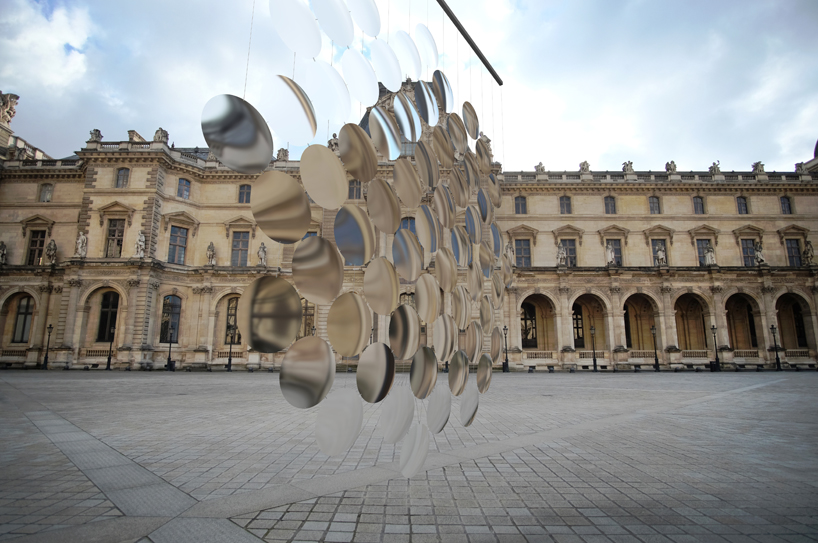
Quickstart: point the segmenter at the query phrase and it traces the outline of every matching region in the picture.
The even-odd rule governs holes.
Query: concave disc
[[[261,114],[250,104],[241,98],[232,95],[222,94],[211,98],[203,108],[201,120],[202,132],[211,152],[227,167],[239,173],[256,174],[267,168],[272,158],[273,150],[273,139],[268,126]]]
[[[450,390],[454,396],[460,396],[466,387],[469,373],[468,360],[466,354],[462,351],[458,350],[453,355],[449,364],[448,382]]]
[[[433,127],[439,122],[439,112],[437,103],[433,91],[425,81],[417,81],[414,88],[415,100],[420,117],[425,121],[428,126]]]
[[[364,293],[367,303],[374,312],[380,315],[390,315],[398,305],[399,297],[399,281],[397,273],[392,263],[382,256],[369,262],[364,275]]]
[[[409,387],[403,386],[393,388],[392,392],[387,396],[381,409],[381,415],[379,421],[379,426],[384,436],[383,441],[388,444],[394,444],[401,440],[409,430],[414,414],[414,397]]]
[[[483,282],[483,275],[476,257],[467,267],[467,281],[468,289],[471,294],[472,301],[477,301],[482,292]]]
[[[339,135],[339,148],[340,158],[345,169],[355,178],[364,183],[373,179],[377,172],[377,158],[375,148],[369,136],[360,126],[353,124],[345,124],[341,129]]]
[[[476,158],[472,152],[469,149],[465,154],[463,163],[464,167],[466,183],[469,188],[475,190],[479,188],[480,184],[479,167]]]
[[[494,222],[490,225],[491,235],[491,247],[495,258],[500,258],[502,250],[502,238],[499,229]]]
[[[467,100],[463,105],[462,110],[463,120],[467,133],[472,140],[477,140],[479,136],[479,121],[474,107]]]
[[[494,216],[494,207],[490,200],[488,193],[483,187],[478,190],[477,201],[477,205],[481,220],[484,224],[488,225],[492,223]]]
[[[298,0],[270,0],[270,11],[276,32],[288,48],[299,55],[311,58],[317,56],[321,49],[321,34],[317,23],[307,4]]]
[[[400,464],[401,474],[407,478],[411,478],[420,472],[427,457],[429,448],[430,439],[428,430],[425,425],[417,425],[410,429],[405,439],[401,446],[400,457]]]
[[[416,235],[421,246],[430,254],[437,251],[440,238],[440,224],[437,215],[433,209],[424,203],[417,210],[415,219]]]
[[[302,318],[301,300],[297,292],[290,283],[280,277],[264,276],[252,282],[242,293],[237,309],[237,322],[239,331],[249,346],[256,351],[264,353],[275,353],[287,348],[295,339],[301,326]]]
[[[479,400],[479,395],[476,387],[468,387],[465,391],[460,403],[460,416],[461,424],[465,427],[470,426],[473,422],[478,408]]]
[[[356,49],[352,48],[347,48],[341,59],[341,63],[344,79],[348,87],[350,94],[364,106],[372,106],[378,99],[379,90],[378,83],[378,79],[369,61]]]
[[[451,138],[452,143],[459,154],[465,154],[468,149],[468,144],[467,135],[464,123],[457,113],[452,113],[448,116],[447,123],[447,129]]]
[[[508,288],[512,287],[513,277],[513,271],[511,262],[509,258],[505,253],[501,258],[503,279],[504,284]]]
[[[498,180],[493,173],[487,176],[487,185],[492,204],[498,209],[501,205],[501,188]]]
[[[343,166],[334,152],[322,145],[311,145],[303,151],[300,163],[300,170],[302,182],[307,192],[315,203],[326,209],[337,209],[342,206],[349,193],[349,186],[346,173]]]
[[[336,45],[341,48],[349,46],[352,42],[354,37],[354,26],[348,9],[343,0],[311,0],[311,4],[321,28],[334,43]]]
[[[411,142],[417,142],[422,132],[422,127],[419,115],[412,101],[402,92],[398,92],[393,100],[393,110],[403,138]]]
[[[351,109],[351,102],[349,92],[346,84],[336,68],[321,60],[305,63],[305,70],[306,76],[302,86],[310,98],[317,114],[335,123],[342,123],[349,117]]]
[[[454,162],[454,148],[448,132],[440,124],[434,127],[432,138],[433,148],[435,153],[438,158],[443,169],[452,169]]]
[[[502,274],[500,273],[493,273],[491,279],[492,287],[491,292],[492,304],[495,309],[500,309],[504,295],[504,288]]]
[[[395,190],[401,201],[409,210],[415,209],[420,203],[423,192],[420,179],[414,167],[407,158],[401,157],[395,163],[393,171],[394,185]]]
[[[490,299],[488,296],[483,296],[480,300],[479,316],[482,329],[486,331],[490,330],[493,326],[493,321],[494,317]]]
[[[395,360],[391,349],[383,343],[378,342],[367,346],[361,354],[358,363],[356,374],[357,387],[361,397],[368,403],[377,403],[383,400],[388,394],[394,381],[395,373]]]
[[[401,155],[401,137],[398,126],[393,115],[381,106],[376,106],[370,110],[369,117],[369,133],[373,143],[378,152],[392,162]]]
[[[454,256],[459,267],[466,267],[472,260],[472,246],[467,233],[463,226],[457,225],[451,232],[451,241],[453,256]]]
[[[305,145],[314,139],[317,128],[315,113],[311,100],[301,86],[291,79],[281,75],[271,78],[270,87],[268,93],[272,98],[272,102],[269,108],[269,124],[281,140],[293,145]]]
[[[374,254],[375,248],[375,233],[369,218],[364,210],[354,205],[345,205],[337,212],[334,223],[334,234],[336,245],[344,257],[346,265],[361,266],[370,261]]]
[[[503,336],[499,328],[500,327],[495,327],[491,333],[490,356],[492,363],[497,363],[499,360],[503,345]]]
[[[471,306],[470,301],[471,299],[467,290],[464,286],[458,285],[452,293],[452,310],[454,314],[453,316],[458,329],[461,330],[465,330],[469,323],[471,316]]]
[[[391,315],[389,327],[389,334],[390,346],[396,359],[401,360],[407,360],[413,357],[420,345],[420,322],[416,311],[410,305],[402,304]]]
[[[443,314],[435,322],[433,330],[433,344],[436,355],[441,362],[446,362],[450,360],[456,349],[456,345],[458,332],[454,319],[448,314]]]
[[[435,188],[439,182],[439,167],[437,157],[432,149],[422,141],[418,141],[415,151],[415,157],[419,174],[423,187]]]
[[[292,272],[293,280],[301,295],[316,304],[322,305],[329,304],[340,294],[343,284],[343,276],[344,266],[343,261],[337,249],[330,241],[318,236],[310,236],[301,241],[293,253]]]
[[[400,63],[402,74],[402,78],[407,77],[413,80],[419,80],[421,73],[421,63],[419,54],[416,46],[409,34],[404,31],[397,31],[390,42],[397,57]]]
[[[455,215],[456,213],[454,201],[448,187],[443,184],[439,184],[435,189],[433,199],[434,210],[435,210],[442,227],[449,229],[455,227]]]
[[[457,263],[451,249],[442,246],[438,251],[435,257],[435,275],[442,291],[449,293],[456,287],[457,275]]]
[[[423,261],[421,247],[415,234],[406,228],[400,228],[394,236],[392,250],[393,261],[398,274],[404,279],[411,282],[416,281],[422,271]]]
[[[410,385],[413,393],[418,399],[422,400],[426,398],[431,394],[437,380],[438,368],[434,350],[425,346],[421,346],[413,357],[410,369]]]
[[[491,155],[487,145],[482,139],[478,139],[475,144],[475,146],[477,161],[480,171],[485,175],[491,174]]]
[[[368,186],[367,203],[367,210],[372,221],[379,230],[387,234],[394,234],[398,229],[400,225],[400,205],[396,194],[391,186],[383,179],[378,178],[371,180]]]
[[[462,170],[458,164],[454,164],[451,170],[450,187],[455,204],[459,208],[465,208],[469,205],[468,200],[469,198],[466,180]]]
[[[478,246],[482,240],[482,223],[480,217],[480,213],[476,206],[470,205],[466,208],[465,219],[465,228],[471,243]]]
[[[416,25],[414,34],[416,43],[423,63],[427,70],[436,70],[438,63],[438,50],[434,38],[426,25],[420,23]]]
[[[491,278],[494,265],[494,255],[490,247],[490,244],[488,240],[483,240],[479,248],[479,264],[484,277],[487,279]]]
[[[309,200],[301,185],[294,179],[285,173],[277,171],[266,171],[257,178],[254,184],[254,191],[251,208],[253,216],[262,232],[273,240],[285,244],[293,243],[302,239],[310,226],[311,216]]]
[[[449,419],[451,411],[451,392],[443,385],[436,386],[429,399],[427,410],[427,423],[432,434],[440,433],[445,427]]]
[[[324,339],[316,336],[308,336],[299,340],[290,347],[285,355],[281,366],[279,383],[284,398],[295,407],[304,409],[313,407],[322,401],[328,393],[334,380],[335,368],[334,355],[330,346]]]
[[[440,288],[435,277],[427,273],[423,273],[417,280],[415,291],[415,301],[418,314],[422,321],[427,324],[432,324],[438,317],[441,302],[440,295]]]
[[[466,332],[464,353],[471,364],[476,364],[482,351],[482,346],[483,334],[482,327],[479,322],[474,321],[468,325]]]
[[[381,23],[378,9],[374,0],[346,0],[347,5],[351,13],[354,20],[364,33],[371,37],[375,37],[380,33]]]
[[[447,114],[452,114],[454,107],[454,102],[452,89],[447,77],[445,75],[441,70],[436,70],[433,75],[433,88],[437,101]]]
[[[389,91],[398,92],[401,87],[402,81],[400,64],[395,53],[388,43],[380,39],[376,39],[369,43],[371,60],[379,80]]]
[[[316,420],[316,427],[315,432],[317,445],[322,452],[328,456],[339,455],[349,450],[354,444],[361,430],[363,414],[363,408],[360,397],[351,389],[339,389],[329,395],[319,410]]]
[[[342,356],[352,357],[361,353],[368,342],[371,334],[372,320],[369,309],[361,296],[354,292],[347,292],[334,300],[330,308],[327,318],[327,336],[334,349]]]

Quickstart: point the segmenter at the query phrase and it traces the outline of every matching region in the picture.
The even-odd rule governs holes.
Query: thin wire
[[[294,79],[296,60],[296,53],[294,52],[293,68],[292,73],[292,77],[293,81],[296,79]]]
[[[246,96],[246,89],[249,71],[249,63],[251,46],[252,36],[253,23],[254,19],[254,12],[255,0],[253,0],[253,6],[251,16],[250,34],[248,42],[248,51],[246,64],[245,83],[244,82],[243,100]]]
[[[503,97],[503,90],[500,86],[501,100],[501,127],[502,149],[502,153],[503,163],[505,163],[505,143],[504,130]]]

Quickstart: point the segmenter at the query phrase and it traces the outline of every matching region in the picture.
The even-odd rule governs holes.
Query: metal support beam
[[[472,49],[479,58],[500,87],[504,84],[502,80],[482,53],[468,33],[455,15],[454,13],[444,0],[437,0],[438,3],[458,30],[468,43]]]

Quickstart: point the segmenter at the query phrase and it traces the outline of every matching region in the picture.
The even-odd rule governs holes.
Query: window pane
[[[660,266],[660,252],[664,253],[664,262],[663,264],[667,265],[668,261],[668,256],[666,251],[666,247],[665,240],[651,240],[653,259],[653,266]]]
[[[353,179],[349,181],[348,199],[361,199],[361,184],[360,180]]]
[[[651,196],[653,197],[649,197],[650,214],[661,214],[659,197]]]
[[[163,308],[160,332],[160,343],[178,343],[179,326],[181,309],[181,298],[171,295],[165,297],[163,301]]]
[[[791,202],[789,197],[781,197],[780,202],[781,200],[781,205],[782,213],[785,214],[792,214]]]
[[[606,245],[609,244],[612,246],[614,252],[615,262],[616,266],[622,266],[622,260],[621,239],[612,239],[606,241]]]
[[[795,267],[801,267],[801,255],[800,244],[798,239],[786,239],[786,246],[789,265]]]
[[[30,235],[27,264],[31,266],[42,265],[42,259],[44,250],[46,234],[46,230],[33,230]]]
[[[233,232],[233,238],[231,260],[231,265],[242,267],[247,266],[248,253],[249,247],[249,232]]]
[[[536,311],[535,307],[529,303],[523,303],[521,309],[520,317],[521,323],[522,347],[535,349],[538,347],[537,340],[537,334]]]
[[[43,184],[40,188],[39,202],[50,202],[52,198],[53,190],[53,184]]]
[[[116,183],[116,188],[123,188],[127,187],[129,178],[129,169],[125,168],[118,169]]]
[[[604,200],[605,208],[605,214],[616,214],[615,198],[610,196],[606,196]]]
[[[515,240],[515,253],[516,265],[519,267],[531,267],[530,240]]]
[[[566,196],[562,196],[560,199],[560,214],[571,214],[571,201],[570,197]]]
[[[742,239],[741,244],[742,254],[744,265],[751,267],[756,265],[755,259],[754,244],[755,240],[751,239]]]
[[[169,245],[168,263],[184,264],[185,260],[186,244],[188,229],[172,226]]]
[[[574,304],[572,309],[573,313],[573,319],[574,341],[576,348],[585,348],[584,338],[582,307],[578,304]]]
[[[177,192],[177,196],[185,199],[189,199],[190,191],[190,182],[185,179],[179,179]]]
[[[517,196],[519,197],[515,197],[515,214],[527,214],[527,205],[525,197]]]
[[[705,251],[709,240],[696,239],[696,243],[699,266],[705,266]]]
[[[231,341],[231,327],[235,327],[235,334],[232,338],[233,339],[232,344],[236,345],[241,344],[241,334],[237,327],[237,310],[239,298],[231,298],[228,302],[225,339],[225,344],[229,345]]]
[[[119,258],[121,255],[123,244],[125,220],[123,219],[110,219],[108,225],[106,249],[106,257],[113,258]]]
[[[251,185],[241,185],[239,189],[239,203],[250,203],[251,197]]]
[[[694,203],[694,213],[699,215],[704,214],[704,210],[703,199],[702,197],[694,197],[693,201]]]
[[[738,197],[737,199],[737,203],[738,213],[741,214],[748,214],[747,200],[743,197]]]
[[[28,342],[33,310],[33,300],[29,295],[19,300],[16,315],[14,333],[12,339],[12,343],[24,343]]]
[[[411,232],[416,234],[416,227],[414,218],[409,217],[407,218],[403,218],[400,223],[399,229],[409,229]]]
[[[101,304],[100,317],[98,327],[97,342],[110,342],[116,334],[111,332],[111,328],[115,328],[117,316],[119,296],[116,292],[110,291],[103,294],[101,300]]]
[[[572,239],[560,240],[561,245],[565,248],[566,254],[566,263],[567,267],[577,267],[576,240]]]

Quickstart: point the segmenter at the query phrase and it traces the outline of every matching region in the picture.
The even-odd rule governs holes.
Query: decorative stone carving
[[[613,286],[609,288],[610,293],[613,294],[617,294],[621,293],[621,287],[617,286]]]
[[[716,175],[721,173],[720,166],[720,161],[717,161],[712,163],[708,170],[711,175]]]
[[[76,242],[76,249],[74,257],[81,258],[86,258],[87,252],[87,238],[83,232],[79,231]]]
[[[664,285],[660,287],[660,292],[664,294],[668,294],[672,292],[673,290],[673,288],[667,285]]]
[[[667,258],[666,253],[664,247],[660,245],[656,250],[656,261],[658,266],[667,266]]]
[[[126,285],[130,288],[140,287],[139,286],[141,282],[139,279],[130,279],[126,280]]]
[[[160,282],[157,280],[150,280],[148,284],[150,288],[154,289],[155,290],[159,289],[160,285]]]
[[[141,259],[145,257],[145,253],[146,239],[141,229],[138,233],[137,240],[135,243],[135,252],[134,257]]]
[[[55,265],[57,257],[57,245],[54,239],[51,239],[47,245],[45,250],[45,254],[48,260],[51,265]]]
[[[276,161],[289,161],[289,152],[288,150],[284,148],[280,148],[277,152],[276,159]]]
[[[262,242],[258,250],[257,255],[259,260],[258,265],[265,268],[267,267],[267,250],[263,242]]]
[[[814,250],[812,242],[806,239],[805,243],[805,247],[802,253],[802,265],[807,266],[813,265],[814,257]],[[4,263],[2,260],[0,263]]]
[[[633,161],[627,161],[622,163],[622,171],[625,173],[634,173],[633,165]]]
[[[211,241],[208,246],[206,255],[209,266],[216,266],[216,253],[214,243]]]
[[[89,140],[87,140],[88,143],[97,142],[101,142],[103,138],[103,135],[100,130],[95,128],[90,131],[90,136]]]
[[[713,247],[709,240],[707,240],[707,244],[705,248],[704,258],[706,266],[717,266],[715,252]]]
[[[761,161],[757,161],[752,164],[752,173],[755,174],[765,174],[764,165]]]
[[[616,260],[615,251],[613,245],[610,241],[606,245],[606,261],[608,266],[616,266]]]
[[[545,169],[543,163],[541,162],[539,162],[539,164],[535,166],[535,172],[538,173],[545,173]]]
[[[327,146],[331,151],[335,152],[339,152],[339,141],[337,135],[337,133],[333,133],[332,138],[328,140],[328,142]]]
[[[70,287],[74,287],[78,288],[82,286],[82,282],[83,283],[81,279],[70,279],[66,282]]]
[[[557,250],[557,255],[556,255],[558,266],[567,266],[567,254],[564,245],[558,243]]]
[[[760,265],[766,263],[766,261],[763,255],[763,248],[761,240],[754,242],[754,248],[755,258],[756,264]]]
[[[795,173],[802,175],[808,175],[809,173],[803,161],[795,164]]]
[[[53,286],[49,284],[44,284],[46,285],[39,285],[38,288],[39,292],[44,293],[48,293],[52,292],[53,288]]]
[[[53,288],[53,292],[58,294],[62,293],[63,289],[63,286],[59,285]]]
[[[590,173],[590,165],[588,161],[584,161],[579,164],[579,172],[582,173]]]
[[[491,146],[491,141],[481,130],[479,133],[479,138],[486,146],[487,147],[490,154],[493,154]]]
[[[6,265],[7,263],[7,248],[4,242],[0,240],[0,265]]]
[[[206,293],[209,294],[213,292],[214,290],[212,286],[206,285],[208,286],[205,286],[193,287],[192,290],[194,294],[202,294]]]
[[[14,93],[5,94],[0,91],[0,124],[9,125],[16,112],[16,106],[20,97]]]
[[[818,294],[818,285],[815,285],[811,287],[811,292],[814,294]]]
[[[558,288],[559,293],[561,294],[570,295],[571,291],[572,290],[568,287],[562,286]]]
[[[723,287],[720,285],[714,285],[710,286],[710,291],[714,294],[722,293],[723,291]]]
[[[163,128],[159,127],[154,134],[153,141],[158,142],[167,143],[169,139],[169,135],[168,131],[164,130]]]
[[[209,151],[208,154],[207,158],[207,162],[218,162],[218,159],[215,154],[211,151]]]
[[[665,165],[665,169],[667,173],[671,174],[675,174],[677,171],[677,167],[675,161],[671,160],[671,161],[666,163]]]
[[[776,287],[769,285],[765,285],[761,287],[761,292],[765,294],[771,294],[775,292],[776,291]]]

